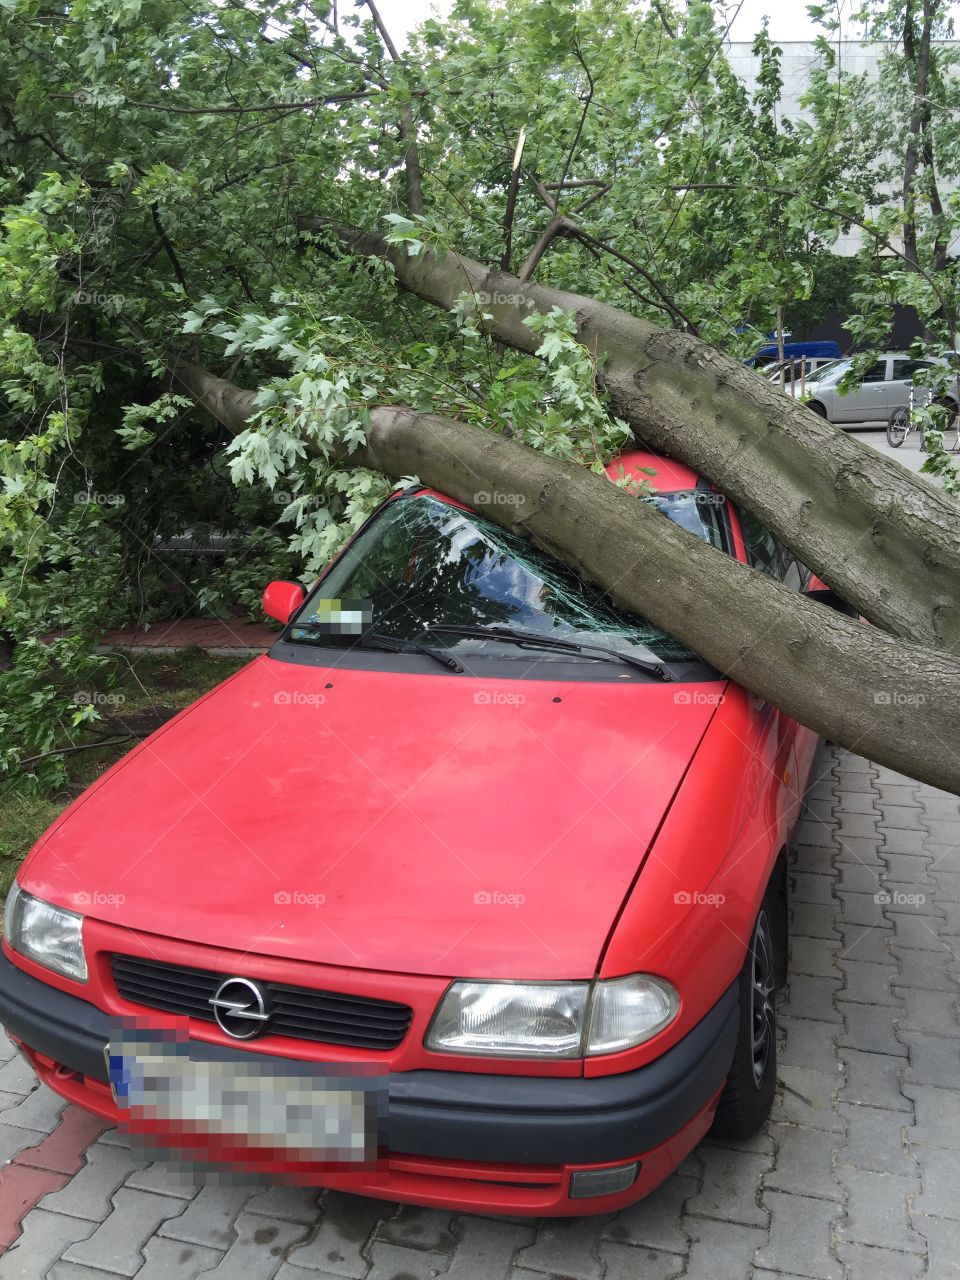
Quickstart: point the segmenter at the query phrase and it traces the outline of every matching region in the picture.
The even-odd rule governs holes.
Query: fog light
[[[633,1184],[639,1171],[639,1162],[634,1161],[628,1164],[597,1170],[577,1170],[572,1173],[570,1179],[569,1198],[584,1198],[609,1195],[626,1190]]]

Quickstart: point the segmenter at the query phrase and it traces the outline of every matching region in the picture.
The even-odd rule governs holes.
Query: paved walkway
[[[949,1280],[960,1275],[960,961],[960,807],[956,799],[830,747],[823,753],[797,838],[792,887],[793,940],[790,985],[780,1011],[784,1039],[777,1104],[771,1121],[756,1140],[733,1146],[705,1143],[651,1198],[615,1216],[567,1221],[512,1221],[406,1208],[338,1194],[283,1188],[185,1184],[168,1164],[146,1164],[125,1142],[42,1088],[4,1040],[0,1050],[0,1161],[13,1160],[0,1177],[0,1239],[16,1237],[0,1259],[0,1280],[109,1280],[113,1277],[243,1280],[433,1280],[548,1280],[548,1276],[586,1280],[798,1280]]]
[[[184,618],[153,623],[149,628],[107,630],[102,640],[102,647],[159,651],[164,652],[197,645],[214,653],[236,654],[261,652],[268,648],[278,636],[279,628],[238,618],[223,619]]]

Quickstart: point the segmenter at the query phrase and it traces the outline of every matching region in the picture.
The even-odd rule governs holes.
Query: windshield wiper
[[[439,634],[452,634],[507,641],[522,647],[550,649],[572,653],[596,653],[621,662],[638,670],[666,682],[671,682],[674,678],[659,661],[640,658],[609,647],[544,635],[537,632],[497,625],[485,626],[434,624],[426,628],[427,632]]]
[[[431,658],[448,669],[457,673],[463,673],[465,669],[455,658],[419,641],[389,636],[381,633],[368,631],[352,636],[341,636],[330,632],[328,628],[317,624],[295,624],[293,629],[307,631],[334,637],[365,648],[379,649],[390,652],[414,652]]]

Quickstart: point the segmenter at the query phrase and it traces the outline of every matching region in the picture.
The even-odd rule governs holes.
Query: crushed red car
[[[29,854],[8,901],[0,973],[0,1019],[44,1081],[65,1097],[183,1153],[373,1196],[485,1212],[570,1215],[615,1210],[649,1193],[710,1129],[742,1137],[764,1123],[776,1081],[775,991],[785,980],[788,845],[817,747],[816,736],[728,679],[679,642],[615,603],[533,545],[440,494],[421,488],[395,493],[353,538],[308,594],[298,583],[271,583],[264,607],[285,626],[274,646],[145,740],[72,804]],[[653,486],[646,499],[692,534],[802,592],[823,588],[770,534],[685,466],[636,451],[610,466]]]

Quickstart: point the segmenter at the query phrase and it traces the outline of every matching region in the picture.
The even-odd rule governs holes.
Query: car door
[[[888,379],[890,357],[881,357],[865,372],[861,385],[845,394],[836,396],[833,421],[846,422],[886,421],[887,416],[886,406],[889,394]]]
[[[932,366],[929,361],[911,359],[907,357],[894,357],[892,364],[891,379],[889,383],[888,412],[887,416],[897,408],[910,407],[912,397],[919,404],[923,403],[928,394],[918,388],[914,393],[913,380],[915,374]]]

